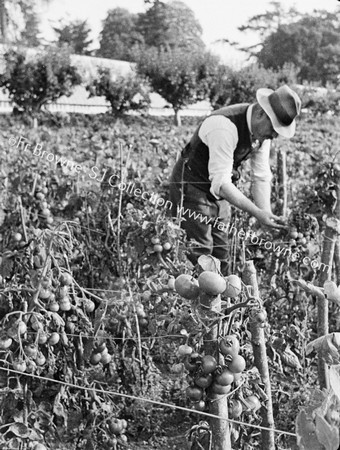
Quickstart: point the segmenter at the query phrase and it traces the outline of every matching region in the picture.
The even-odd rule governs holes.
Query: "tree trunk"
[[[277,157],[278,180],[278,197],[282,200],[282,204],[280,206],[280,210],[279,214],[285,217],[287,213],[287,197],[288,199],[287,190],[287,179],[286,156],[286,152],[280,149],[278,152]]]
[[[176,126],[180,126],[182,125],[180,113],[180,109],[174,109],[175,114],[174,117],[174,122]]]
[[[261,448],[265,450],[275,450],[275,440],[274,427],[274,423],[272,399],[271,388],[265,338],[264,329],[258,321],[251,318],[249,322],[254,356],[254,361],[255,365],[259,371],[264,387],[264,391],[267,397],[266,404],[262,406],[260,411],[262,418],[262,426],[270,428],[273,430],[261,430],[262,442]],[[246,261],[244,270],[242,276],[243,282],[248,286],[252,286],[253,290],[253,296],[259,299],[259,291],[257,281],[256,270],[253,261]]]

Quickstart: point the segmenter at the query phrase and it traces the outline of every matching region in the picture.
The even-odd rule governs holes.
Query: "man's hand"
[[[260,212],[256,214],[256,218],[262,225],[267,226],[272,228],[283,229],[288,228],[287,221],[282,217],[277,216],[272,213],[272,212],[268,211],[260,210]]]

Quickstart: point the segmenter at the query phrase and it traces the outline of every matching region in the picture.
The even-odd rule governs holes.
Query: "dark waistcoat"
[[[201,123],[196,130],[191,140],[182,151],[181,156],[187,160],[184,171],[184,180],[190,183],[199,189],[205,192],[214,199],[210,192],[211,183],[209,179],[208,165],[209,157],[209,149],[198,136]],[[238,133],[238,142],[234,152],[233,175],[233,183],[237,179],[236,174],[241,162],[248,158],[252,149],[250,135],[246,119],[246,114],[249,104],[239,104],[221,108],[211,113],[211,115],[223,115],[232,121],[236,126]]]

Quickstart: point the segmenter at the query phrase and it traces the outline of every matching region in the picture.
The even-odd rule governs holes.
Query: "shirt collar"
[[[251,118],[252,114],[253,104],[251,104],[248,108],[246,112],[246,119],[249,131],[251,136],[252,136],[251,122]]]

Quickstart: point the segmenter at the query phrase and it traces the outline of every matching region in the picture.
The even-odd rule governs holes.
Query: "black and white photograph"
[[[69,0],[0,0],[0,450],[340,450],[340,1],[336,0]]]

